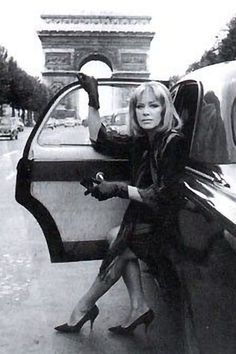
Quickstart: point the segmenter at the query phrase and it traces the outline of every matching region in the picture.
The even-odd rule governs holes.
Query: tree
[[[12,116],[14,116],[16,109],[22,109],[22,117],[23,121],[30,125],[32,124],[32,112],[35,112],[37,117],[40,114],[48,102],[51,95],[50,91],[45,85],[40,82],[39,78],[28,75],[25,71],[18,67],[17,62],[11,57],[8,63],[8,70],[10,86],[8,97],[9,102],[12,108]],[[25,112],[27,109],[27,121],[25,121]]]
[[[227,35],[220,41],[219,41],[217,45],[206,51],[204,53],[200,60],[190,65],[186,72],[187,73],[206,66],[226,61],[235,60],[236,58],[236,17],[233,17],[227,26]]]
[[[4,114],[3,113],[2,110],[2,106],[3,104],[8,102],[9,85],[8,68],[7,55],[8,57],[7,51],[4,47],[0,46],[0,115]]]
[[[21,78],[19,74],[19,69],[16,61],[11,57],[9,60],[8,65],[8,70],[10,86],[8,99],[10,104],[12,108],[12,116],[15,116],[15,109],[17,108],[21,108],[20,105],[20,88],[22,84]]]
[[[170,77],[169,78],[169,86],[170,88],[176,83],[180,80],[181,77],[178,75],[174,75]]]
[[[218,50],[219,52],[219,57],[220,61],[224,61],[235,60],[236,56],[236,17],[234,17],[230,22],[228,25],[228,33],[226,37],[222,39],[221,44],[220,42]]]
[[[189,67],[186,72],[187,73],[209,65],[218,63],[220,61],[219,57],[216,52],[216,49],[212,48],[211,50],[205,51],[199,62],[195,62],[189,66]]]

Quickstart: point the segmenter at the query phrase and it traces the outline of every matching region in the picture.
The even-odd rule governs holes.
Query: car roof
[[[234,80],[236,81],[236,59],[235,61],[231,61],[210,65],[199,69],[192,72],[191,72],[183,77],[179,82],[187,80],[192,80],[201,81],[205,87],[205,85],[213,87],[213,86],[220,85],[222,86],[222,83],[225,83]]]

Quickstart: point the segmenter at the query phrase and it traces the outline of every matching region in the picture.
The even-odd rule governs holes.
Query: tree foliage
[[[174,76],[170,76],[169,79],[169,87],[171,87],[180,80],[180,76],[178,75],[172,75]]]
[[[37,116],[41,113],[51,97],[51,93],[47,87],[47,86],[42,83],[39,78],[28,75],[25,71],[18,67],[17,63],[12,57],[8,58],[7,50],[4,47],[0,46],[0,108],[4,103],[9,104],[12,108],[12,114],[15,115],[15,109],[21,109],[23,113],[23,119],[25,110],[29,112],[34,112]]]
[[[187,70],[186,73],[193,71],[202,67],[218,63],[232,60],[236,60],[236,17],[233,17],[227,25],[227,33],[225,37],[220,41],[212,48],[204,52],[200,60],[191,64]]]
[[[5,48],[4,47],[0,47],[0,106],[2,106],[2,104],[7,103],[9,91],[8,69],[7,60],[7,52]]]

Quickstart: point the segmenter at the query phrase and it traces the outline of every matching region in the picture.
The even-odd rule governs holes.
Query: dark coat
[[[117,237],[102,264],[100,272],[104,271],[114,258],[120,254],[128,247],[132,249],[136,256],[152,266],[155,261],[164,248],[175,241],[177,229],[177,223],[176,218],[179,210],[184,204],[181,181],[186,163],[187,157],[187,149],[185,140],[182,134],[173,130],[165,134],[157,133],[152,145],[152,147],[145,138],[138,138],[122,137],[111,133],[107,134],[104,127],[99,131],[97,148],[111,154],[112,152],[115,154],[120,153],[124,155],[127,151],[131,152],[130,156],[133,174],[133,179],[132,184],[137,187],[144,203],[131,201],[126,211]]]

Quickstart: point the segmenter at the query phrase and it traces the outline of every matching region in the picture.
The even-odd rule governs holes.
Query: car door
[[[18,164],[18,168],[16,188],[16,200],[30,211],[38,221],[45,236],[52,262],[62,262],[97,259],[102,258],[107,247],[106,234],[109,229],[120,224],[128,201],[115,198],[105,201],[99,202],[90,196],[84,196],[85,188],[80,184],[81,180],[88,177],[95,177],[101,171],[107,180],[119,180],[128,181],[130,177],[130,168],[128,155],[122,155],[98,151],[91,144],[87,122],[88,102],[87,95],[78,83],[72,83],[57,94],[50,104],[45,113],[35,126],[26,144],[22,158]],[[99,85],[99,92],[101,108],[100,114],[103,124],[109,127],[113,114],[121,109],[127,109],[130,95],[133,88],[139,83],[119,80],[100,80]],[[127,122],[127,130],[121,134],[129,134],[129,122]],[[69,119],[74,124],[68,124]],[[53,121],[53,130],[50,126]]]

